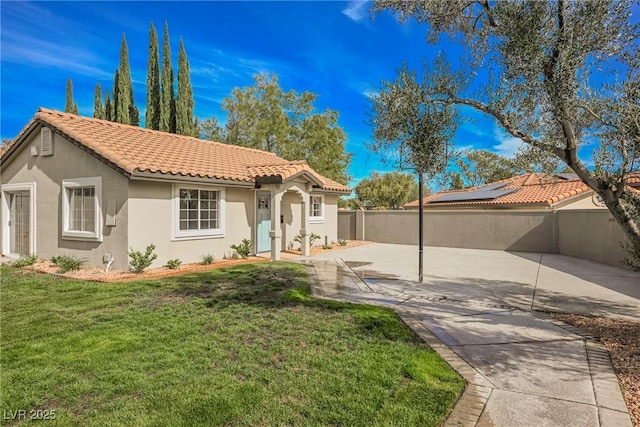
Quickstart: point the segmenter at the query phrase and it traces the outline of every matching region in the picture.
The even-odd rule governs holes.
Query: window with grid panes
[[[219,191],[213,190],[192,189],[182,188],[179,191],[179,231],[196,230],[212,230],[220,228],[220,222]]]

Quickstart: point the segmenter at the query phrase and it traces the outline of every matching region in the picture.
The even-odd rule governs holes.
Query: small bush
[[[181,264],[183,262],[179,259],[169,259],[165,265],[165,267],[166,267],[173,270],[178,268]]]
[[[213,263],[214,259],[214,258],[212,255],[208,254],[204,256],[202,262],[203,265],[209,265]]]
[[[153,261],[157,258],[157,254],[154,253],[155,245],[151,243],[146,249],[145,253],[143,254],[139,251],[133,251],[132,247],[130,252],[128,254],[131,260],[130,261],[130,265],[133,272],[140,274],[148,267],[152,264]]]
[[[343,239],[339,240],[338,244],[342,247],[343,247],[347,245],[347,241]]]
[[[316,240],[322,239],[321,238],[321,236],[315,233],[311,233],[309,236],[309,245],[312,247]],[[302,245],[302,238],[300,234],[298,234],[292,239]]]
[[[51,258],[51,262],[59,268],[58,272],[61,273],[66,273],[66,272],[79,270],[82,265],[86,263],[86,260],[70,256],[62,255],[64,256],[55,256]]]
[[[231,245],[230,248],[234,250],[242,259],[246,259],[251,253],[252,249],[252,241],[248,239],[243,239],[241,244],[235,245]]]
[[[25,256],[21,256],[18,260],[14,261],[11,265],[14,267],[19,268],[33,265],[38,260],[37,255],[33,255]]]
[[[322,249],[329,250],[329,249],[333,249],[333,246],[331,245],[322,245]]]

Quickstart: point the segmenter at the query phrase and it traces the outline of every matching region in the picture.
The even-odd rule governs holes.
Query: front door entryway
[[[30,248],[31,234],[30,225],[31,221],[30,216],[30,191],[21,191],[7,194],[9,198],[9,221],[10,243],[10,252],[13,254],[25,255],[26,256],[30,255]]]
[[[257,192],[256,201],[257,212],[256,217],[257,224],[256,249],[258,253],[263,252],[267,252],[271,250],[271,239],[269,233],[271,226],[271,208],[270,204],[271,196],[269,192]]]

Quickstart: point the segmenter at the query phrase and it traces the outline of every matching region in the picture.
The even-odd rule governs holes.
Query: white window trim
[[[66,240],[74,240],[95,241],[102,242],[103,238],[102,197],[102,177],[82,177],[84,178],[67,179],[62,181],[62,189],[61,193],[62,201],[62,237]],[[95,204],[94,208],[95,216],[95,232],[69,230],[69,200],[67,190],[80,187],[94,187],[95,191]]]
[[[225,238],[225,233],[226,201],[225,188],[221,187],[206,186],[200,185],[191,185],[182,183],[180,184],[173,184],[172,193],[173,193],[172,202],[172,234],[171,238],[173,241],[182,240],[192,240],[214,238]],[[197,230],[179,230],[179,215],[180,203],[179,193],[181,189],[190,189],[211,191],[215,191],[219,192],[219,228],[215,229]]]
[[[324,195],[320,194],[310,194],[309,197],[309,223],[321,223],[325,222],[325,200]],[[313,203],[312,201],[313,197],[320,197],[321,201],[321,215],[319,216],[312,216],[311,213]]]
[[[9,222],[10,218],[9,193],[23,191],[29,191],[30,195],[30,254],[36,254],[36,182],[26,182],[28,183],[5,184],[1,186],[2,198],[2,253],[14,256],[18,255],[10,253],[10,243],[11,235]]]

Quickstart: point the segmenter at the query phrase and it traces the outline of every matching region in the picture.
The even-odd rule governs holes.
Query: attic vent
[[[41,128],[41,156],[49,156],[53,155],[53,134],[50,128]]]

